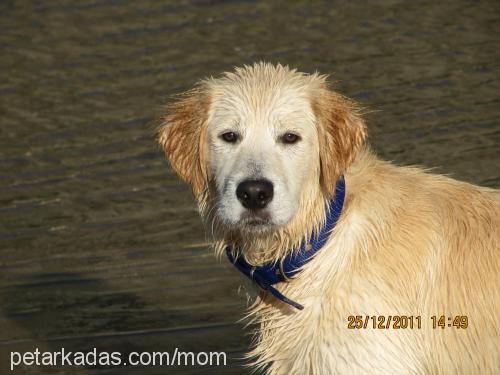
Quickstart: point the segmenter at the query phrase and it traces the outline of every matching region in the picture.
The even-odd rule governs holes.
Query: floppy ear
[[[166,156],[169,160],[172,167],[180,176],[184,180],[192,185],[193,191],[196,196],[205,190],[208,181],[205,152],[204,148],[206,133],[206,123],[208,114],[209,102],[208,95],[200,89],[194,89],[183,94],[179,100],[168,107],[168,114],[161,119],[162,122],[156,133],[156,139],[163,148]]]
[[[313,110],[317,116],[320,153],[320,181],[323,191],[330,196],[334,193],[336,181],[352,162],[363,144],[366,137],[366,129],[365,124],[354,102],[338,94],[323,88],[318,96],[313,101]]]

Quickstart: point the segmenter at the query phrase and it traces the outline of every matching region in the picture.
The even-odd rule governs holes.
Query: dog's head
[[[171,106],[158,131],[158,138],[174,170],[193,187],[193,191],[198,198],[209,195],[212,202],[211,210],[220,222],[233,228],[257,233],[284,227],[299,213],[307,214],[306,206],[319,194],[325,200],[332,196],[337,179],[353,160],[365,138],[365,126],[353,102],[328,89],[325,76],[303,74],[282,66],[261,63],[238,69],[219,78],[204,80]]]

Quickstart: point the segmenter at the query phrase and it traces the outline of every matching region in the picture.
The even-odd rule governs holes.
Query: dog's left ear
[[[313,99],[312,106],[317,119],[320,151],[320,181],[323,191],[329,196],[333,195],[337,179],[342,175],[355,158],[364,143],[366,136],[366,126],[354,102],[337,93],[332,92],[326,88],[322,88],[319,95]]]
[[[183,94],[179,100],[171,105],[167,109],[168,114],[161,119],[161,124],[156,133],[156,139],[163,148],[166,156],[174,170],[179,174],[182,179],[191,184],[194,194],[197,196],[205,190],[208,181],[204,145],[204,140],[206,132],[206,124],[209,106],[209,95],[200,88],[196,88]]]

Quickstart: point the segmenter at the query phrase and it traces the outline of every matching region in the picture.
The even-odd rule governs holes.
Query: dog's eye
[[[296,135],[298,134],[291,133],[287,132],[289,133],[285,133],[281,138],[283,142],[283,143],[290,144],[296,143],[296,142],[300,140],[300,136]]]
[[[221,135],[221,138],[226,142],[231,143],[235,143],[238,139],[238,134],[234,132],[226,132]]]

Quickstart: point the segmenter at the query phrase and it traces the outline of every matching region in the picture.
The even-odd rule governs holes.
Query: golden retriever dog
[[[414,167],[401,167],[379,159],[366,146],[366,126],[359,109],[354,102],[330,89],[325,75],[300,73],[285,66],[257,63],[217,77],[203,80],[170,106],[157,132],[157,138],[174,170],[191,185],[209,232],[213,235],[216,253],[227,255],[236,268],[260,287],[258,295],[249,307],[248,315],[256,328],[254,346],[249,354],[250,364],[270,374],[475,374],[500,373],[498,323],[499,291],[500,197],[498,191],[461,182]]]

